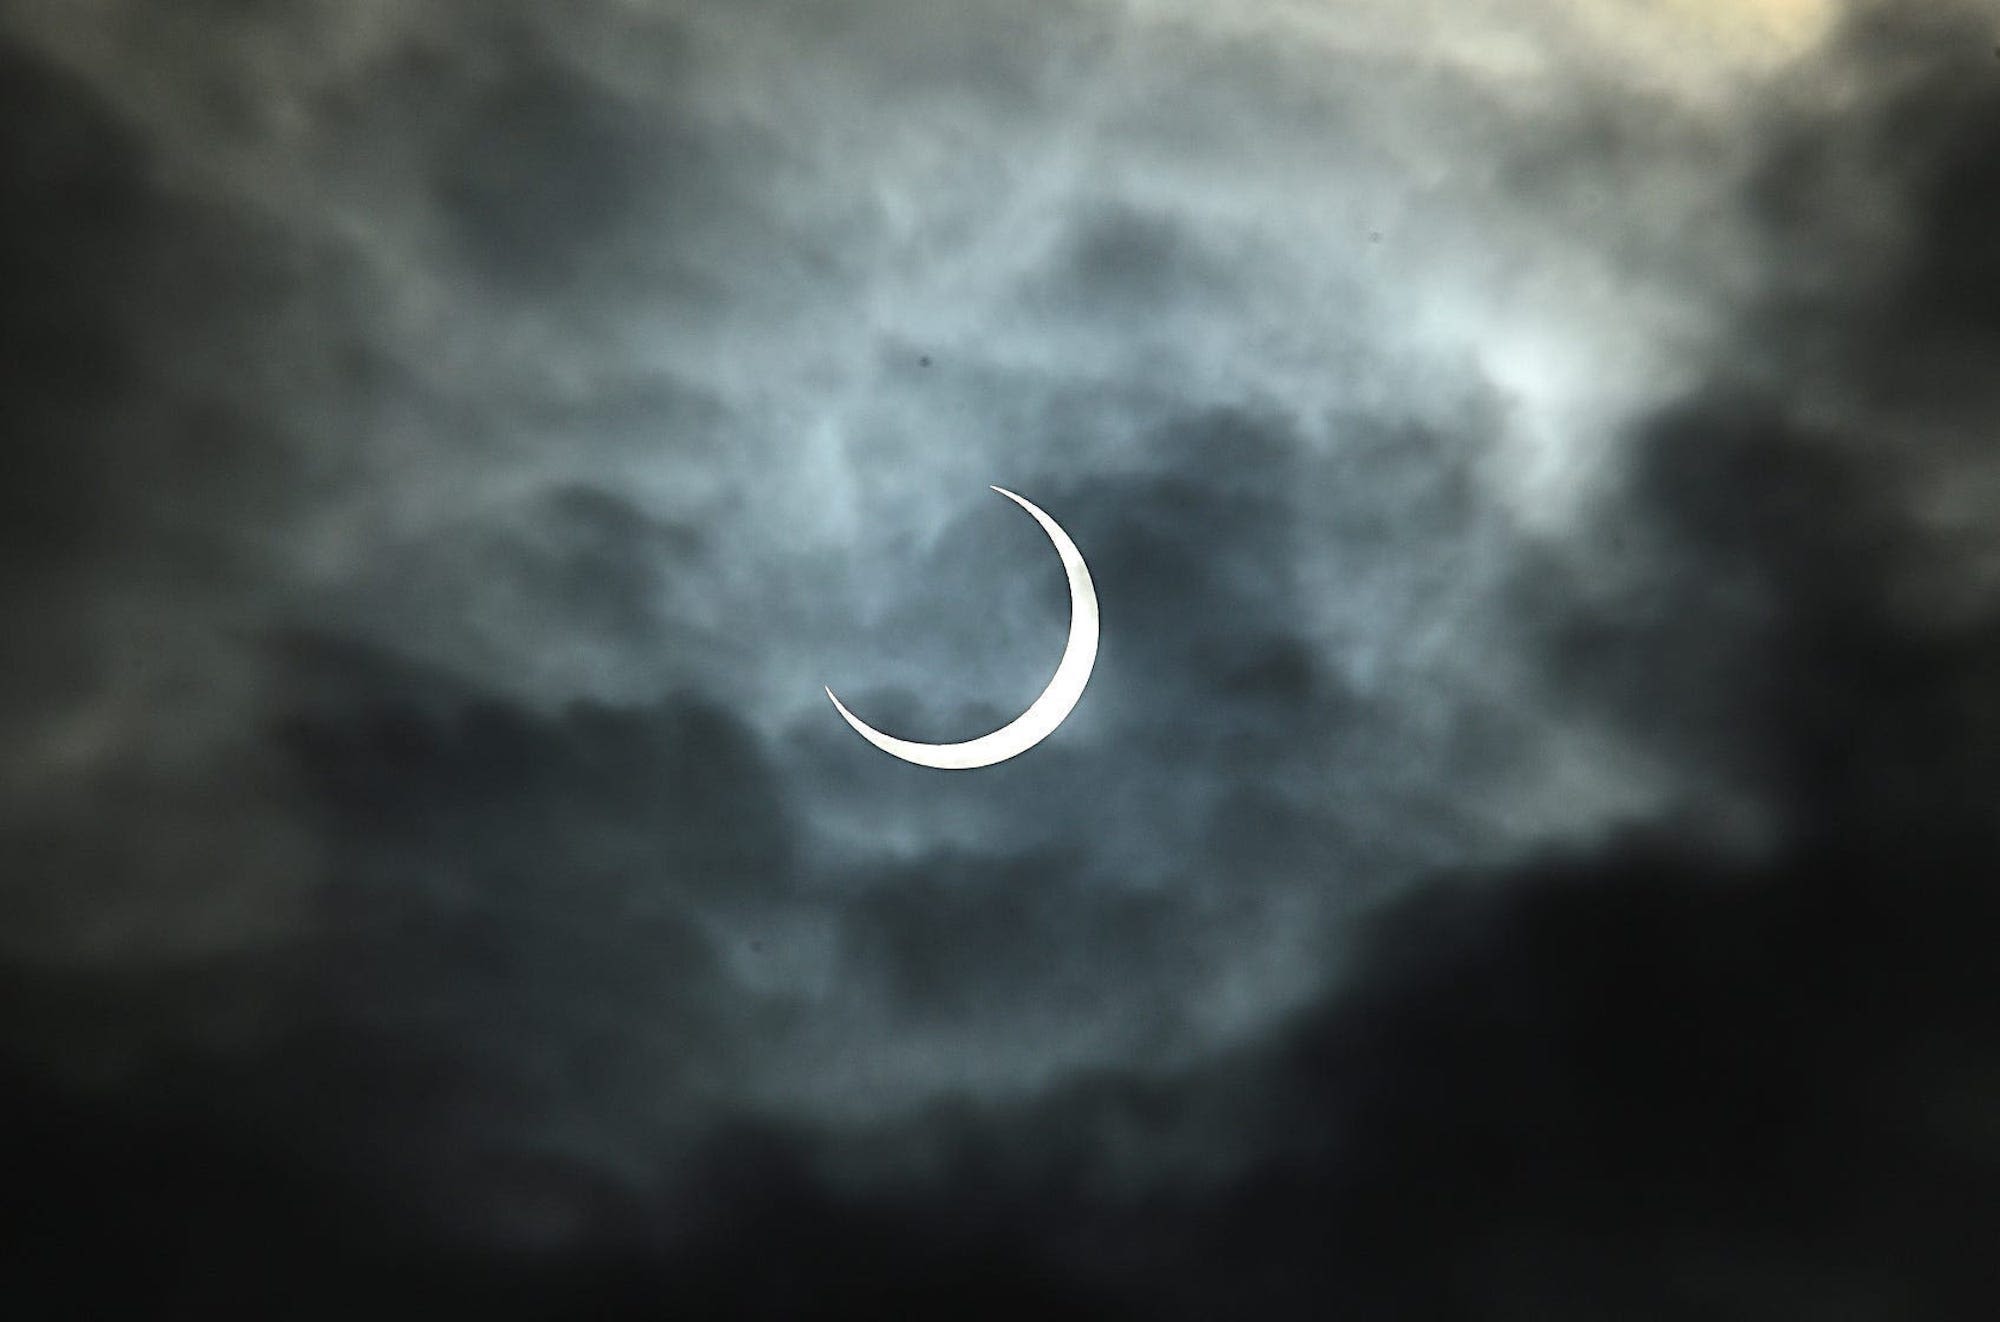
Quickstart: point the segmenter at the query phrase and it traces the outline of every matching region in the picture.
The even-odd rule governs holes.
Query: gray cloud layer
[[[63,1094],[189,1098],[371,1206],[499,1245],[688,1244],[734,1215],[706,1166],[751,1127],[832,1191],[971,1187],[943,1152],[974,1142],[1023,1205],[1235,1188],[1214,1207],[1262,1225],[1273,1161],[1330,1162],[1310,1118],[1356,1102],[1315,1071],[1405,1069],[1315,1029],[1396,961],[1368,917],[1446,874],[1532,891],[1548,857],[1671,841],[1664,869],[1777,870],[1842,826],[1950,817],[1990,760],[1993,589],[1994,73],[1969,9],[1873,5],[1751,37],[1718,17],[1707,58],[1648,55],[1659,19],[1550,6],[1350,8],[843,4],[24,6],[5,20],[3,426],[20,476],[0,489],[12,619],[0,720],[9,853],[0,949],[24,994],[3,1025],[21,1071]],[[1064,633],[1060,569],[989,481],[1020,489],[1062,521],[1090,559],[1104,609],[1104,649],[1085,703],[1044,747],[987,772],[940,777],[881,758],[826,709],[821,683],[893,733],[956,739],[1005,721],[1045,680]],[[1937,689],[1919,734],[1879,683],[1890,655]]]

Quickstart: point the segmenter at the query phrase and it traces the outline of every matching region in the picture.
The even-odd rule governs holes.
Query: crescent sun
[[[858,718],[827,688],[827,695],[846,722],[867,741],[896,758],[922,766],[943,769],[970,769],[991,765],[1012,758],[1039,743],[1055,730],[1076,706],[1093,669],[1099,640],[1099,609],[1092,579],[1080,552],[1062,528],[1038,507],[1014,492],[996,486],[989,488],[1019,505],[1038,522],[1056,548],[1066,573],[1072,605],[1068,641],[1053,678],[1033,703],[1015,720],[981,737],[958,743],[935,744],[904,740],[882,733]]]

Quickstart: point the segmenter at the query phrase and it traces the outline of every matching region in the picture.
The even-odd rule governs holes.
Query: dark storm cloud
[[[1383,1314],[1949,1316],[1990,1176],[1991,986],[1973,952],[1995,759],[1991,422],[1994,71],[1967,11],[1869,6],[1792,67],[1723,86],[1607,75],[1587,26],[1521,7],[1530,50],[1451,36],[1452,6],[1330,19],[1286,8],[1204,17],[1134,6],[627,6],[123,6],[7,20],[5,412],[23,482],[8,485],[9,684],[7,1039],[34,1189],[70,1186],[51,1223],[139,1263],[140,1290],[209,1306],[203,1261],[260,1301],[323,1275],[329,1316],[412,1290],[503,1314],[733,1301],[744,1312],[943,1306],[968,1289],[1030,1309]],[[1064,629],[1060,572],[1032,525],[984,489],[994,480],[1036,499],[1076,536],[1096,574],[1106,632],[1092,689],[1056,739],[988,772],[933,778],[873,753],[831,716],[820,683],[895,733],[945,740],[1004,721],[1043,683]]]
[[[295,480],[267,396],[216,390],[199,352],[152,320],[152,306],[184,304],[186,342],[246,339],[276,310],[278,243],[268,230],[157,186],[141,135],[78,79],[22,50],[8,48],[0,214],[10,294],[0,328],[9,374],[0,409],[9,440],[5,729],[6,820],[12,859],[5,896],[9,956],[33,966],[84,967],[118,977],[187,956],[223,956],[291,930],[310,851],[284,810],[283,769],[228,721],[252,675],[216,635],[237,624],[199,585],[253,579],[247,559]],[[100,1065],[95,1032],[76,1024],[71,1057],[86,1074]],[[113,1058],[145,1035],[108,1030]]]
[[[637,116],[619,115],[603,94],[580,86],[567,70],[532,67],[510,73],[477,90],[454,132],[437,145],[439,191],[452,236],[488,280],[533,289],[574,282],[590,259],[621,249],[622,228],[640,212],[640,181],[661,177],[693,194],[691,161],[674,159],[668,142],[636,134]],[[683,229],[689,218],[668,211],[663,219]]]
[[[1115,324],[1157,313],[1175,304],[1231,298],[1233,292],[1225,261],[1206,251],[1190,227],[1171,216],[1116,208],[1098,216],[1079,220],[1063,241],[1063,249],[1037,274],[1040,282],[1030,297],[1061,303],[1069,315],[1096,316]]]
[[[792,1006],[754,986],[765,916],[789,893],[797,837],[758,742],[736,719],[692,697],[670,696],[642,710],[579,703],[551,716],[529,713],[448,678],[310,638],[293,642],[297,693],[283,739],[297,751],[314,788],[336,887],[327,894],[316,958],[326,966],[324,1032],[361,1036],[378,1081],[335,1129],[373,1133],[389,1113],[396,1145],[429,1132],[413,1164],[433,1176],[491,1153],[576,1145],[586,1170],[612,1151],[647,1153],[740,1089],[740,1049],[780,1031]],[[444,1074],[412,1098],[409,1071]],[[441,1199],[452,1214],[497,1215],[456,1205]]]

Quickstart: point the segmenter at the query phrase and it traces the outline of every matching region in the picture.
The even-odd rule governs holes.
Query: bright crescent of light
[[[1021,506],[1039,523],[1058,551],[1066,572],[1071,598],[1071,620],[1067,645],[1053,678],[1035,701],[1014,721],[984,736],[960,743],[938,744],[907,741],[881,733],[852,714],[828,687],[825,691],[839,713],[856,732],[878,748],[904,761],[938,769],[971,769],[995,764],[1020,754],[1046,738],[1070,714],[1080,698],[1094,666],[1099,639],[1099,610],[1093,582],[1079,550],[1059,525],[1035,505],[1013,492],[996,486],[990,488]]]

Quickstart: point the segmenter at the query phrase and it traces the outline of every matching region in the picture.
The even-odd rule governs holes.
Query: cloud
[[[440,1293],[500,1312],[718,1295],[772,1313],[831,1292],[881,1308],[1013,1288],[1026,1308],[1496,1313],[1832,1309],[1943,1316],[1971,1265],[1955,1247],[1985,1169],[1990,993],[1973,952],[1992,768],[1991,243],[1991,44],[1965,8],[1766,6],[1726,22],[1693,5],[1646,17],[1527,3],[1489,8],[1109,5],[356,6],[38,9],[8,19],[0,201],[15,480],[2,496],[9,618],[5,965],[25,994],[0,1024],[31,1135],[50,1134],[92,1202],[145,1193],[103,1233],[191,1306],[209,1299],[178,1271],[242,1229],[271,1256],[245,1289],[334,1274],[329,1301],[368,1302],[414,1257]],[[1093,685],[1057,739],[978,775],[926,777],[861,745],[824,705],[822,683],[892,733],[958,739],[1004,721],[1045,682],[1064,633],[1061,573],[1034,526],[985,490],[999,480],[1061,519],[1093,565],[1106,627]],[[156,1226],[208,1168],[229,1173],[177,1241]],[[1658,55],[1660,31],[1703,34],[1705,56]]]

